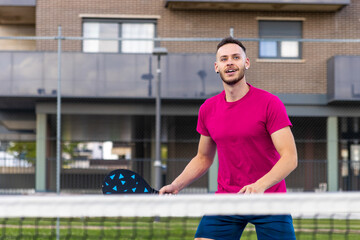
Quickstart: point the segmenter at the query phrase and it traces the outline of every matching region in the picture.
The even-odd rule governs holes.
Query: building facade
[[[2,0],[0,4],[0,35],[9,38],[0,40],[1,65],[4,70],[0,77],[3,88],[0,92],[0,138],[4,148],[18,142],[36,142],[36,155],[31,168],[13,173],[4,165],[2,179],[15,179],[13,188],[34,189],[38,191],[54,191],[55,183],[57,88],[59,77],[59,55],[61,60],[61,133],[63,165],[61,173],[61,189],[71,191],[89,191],[98,189],[104,176],[110,169],[122,167],[132,168],[154,183],[155,135],[155,103],[158,59],[152,54],[154,47],[165,47],[169,53],[161,58],[161,153],[163,166],[162,183],[169,183],[180,173],[186,164],[196,153],[199,136],[196,132],[197,112],[204,100],[222,91],[221,81],[214,71],[216,43],[222,38],[231,35],[243,41],[252,65],[247,74],[247,80],[252,85],[278,95],[285,104],[292,122],[299,155],[299,167],[286,179],[289,191],[359,190],[360,148],[359,118],[360,114],[360,26],[360,2],[353,0],[295,0],[291,1],[279,0],[260,1],[254,0],[209,0],[205,1],[187,0],[87,0],[71,1],[22,0],[12,1]],[[191,186],[188,191],[214,191],[216,187],[216,162],[207,174]],[[17,36],[36,36],[34,39],[9,39]],[[109,143],[111,155],[104,155]]]

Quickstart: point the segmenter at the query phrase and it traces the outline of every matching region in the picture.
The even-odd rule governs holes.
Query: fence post
[[[337,117],[333,117],[329,116],[327,120],[327,173],[328,191],[338,191],[338,119]]]
[[[58,44],[58,71],[57,100],[57,128],[56,147],[57,145],[56,152],[56,190],[57,194],[60,194],[60,184],[61,164],[61,61],[62,41],[63,36],[62,38],[61,26],[58,26],[58,38],[57,36]]]
[[[38,192],[44,192],[47,190],[46,187],[46,138],[47,115],[38,113],[36,115],[36,149],[35,180],[35,190]]]

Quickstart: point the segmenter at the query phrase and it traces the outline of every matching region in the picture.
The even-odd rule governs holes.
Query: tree
[[[28,161],[28,162],[33,164],[35,163],[36,155],[36,142],[10,142],[7,152],[15,157],[15,158]]]
[[[25,160],[31,164],[35,164],[36,158],[36,142],[10,142],[8,149],[7,147],[7,152],[12,155],[16,158],[18,159]],[[62,143],[62,153],[67,155],[70,159],[73,159],[76,154],[76,149],[78,144],[77,142],[73,143],[72,143],[66,142],[68,143]]]

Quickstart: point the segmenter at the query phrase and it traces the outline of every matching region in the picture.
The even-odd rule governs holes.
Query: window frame
[[[153,38],[157,38],[157,19],[131,19],[123,18],[125,19],[119,18],[114,19],[106,18],[83,18],[82,21],[82,35],[84,38],[84,23],[111,23],[118,24],[118,37],[121,38],[122,36],[122,24],[127,23],[149,23],[154,25],[154,34]],[[96,52],[85,52],[84,49],[84,41],[87,41],[83,39],[82,44],[82,52],[87,53],[124,53],[122,50],[122,42],[120,39],[118,42],[118,51],[110,52],[100,52],[102,51]],[[154,46],[155,48],[158,44],[155,40],[154,42]],[[137,53],[131,53],[134,54],[142,54],[145,52],[139,52]],[[100,41],[102,40],[97,40]],[[125,53],[128,54],[130,53]]]
[[[274,59],[275,60],[302,60],[303,54],[302,55],[303,46],[302,42],[298,41],[293,41],[298,43],[298,56],[296,57],[285,57],[281,56],[282,45],[281,47],[282,42],[291,41],[292,38],[297,39],[302,38],[303,34],[303,26],[304,20],[302,19],[273,19],[269,18],[271,19],[258,19],[258,34],[260,39],[268,39],[272,42],[274,42],[274,39],[284,39],[284,41],[278,40],[280,41],[275,41],[276,43],[276,56],[272,57],[266,56],[262,56],[261,53],[261,42],[266,42],[260,40],[258,44],[258,58],[266,60],[266,59],[270,60]],[[292,22],[296,22],[300,23],[300,33],[296,36],[262,36],[261,29],[261,22]]]

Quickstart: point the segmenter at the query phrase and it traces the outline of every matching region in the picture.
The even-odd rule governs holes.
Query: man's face
[[[245,69],[247,69],[250,65],[249,59],[246,56],[242,48],[238,44],[229,43],[219,48],[216,55],[215,71],[219,73],[221,78],[225,84],[234,85],[244,78],[245,73]]]

